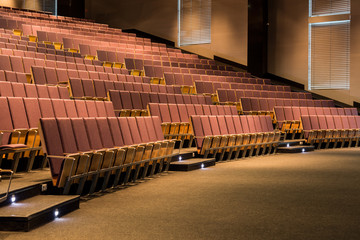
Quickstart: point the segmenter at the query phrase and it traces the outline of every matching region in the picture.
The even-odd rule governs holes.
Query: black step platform
[[[5,206],[0,209],[0,231],[28,231],[53,220],[79,208],[80,196],[51,195],[39,195],[34,197],[33,197]]]
[[[294,145],[296,146],[282,147],[278,147],[277,153],[298,153],[314,151],[314,146],[302,145]]]
[[[13,177],[9,194],[6,200],[0,204],[0,231],[29,231],[39,226],[54,220],[56,218],[64,215],[79,208],[80,196],[51,195],[53,190],[52,186],[50,170],[48,168],[43,170],[38,170],[25,173],[16,173]],[[5,196],[10,179],[4,176],[0,182],[0,197]],[[58,214],[59,215],[55,216],[55,211],[57,210]]]
[[[181,149],[175,149],[173,152],[173,154],[175,154],[172,158],[172,162],[176,161],[183,160],[191,159],[197,156],[197,148],[185,148]]]
[[[290,146],[303,145],[305,141],[305,139],[297,139],[293,140],[286,140],[279,142],[278,146],[281,147],[286,147]]]
[[[216,161],[215,158],[210,158],[206,159],[202,158],[193,158],[191,159],[185,160],[172,162],[171,161],[169,170],[172,171],[190,171],[198,169],[205,168],[212,166],[214,166]]]

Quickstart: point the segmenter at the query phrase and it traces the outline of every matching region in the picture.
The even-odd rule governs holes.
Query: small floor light
[[[178,159],[180,160],[178,161],[182,161],[182,157],[180,155]]]
[[[59,214],[59,210],[57,209],[55,209],[54,214],[55,218],[57,218]]]
[[[14,203],[15,203],[16,199],[15,195],[12,195],[11,198],[11,202]]]
[[[290,146],[289,142],[287,145],[288,149]]]
[[[202,170],[204,167],[204,163],[202,163],[201,166]]]
[[[302,152],[305,152],[305,148],[302,148]]]

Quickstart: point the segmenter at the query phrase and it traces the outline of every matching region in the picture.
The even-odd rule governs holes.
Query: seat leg
[[[262,145],[258,145],[258,147],[256,151],[255,156],[259,156],[260,150],[262,147]]]
[[[122,170],[122,166],[121,168],[117,169],[115,175],[114,181],[113,183],[113,187],[116,187],[118,185],[120,178]]]
[[[12,167],[11,168],[14,173],[16,173],[20,158],[21,154],[22,153],[17,152],[15,153],[14,154],[12,163]]]
[[[208,158],[209,152],[209,150],[206,150],[204,154],[203,158]]]
[[[236,149],[235,155],[234,158],[234,159],[238,159],[240,154],[241,148],[240,146],[237,151]]]
[[[249,157],[252,157],[255,149],[255,146],[252,146],[249,153]]]
[[[233,154],[235,149],[233,148],[231,148],[228,154],[227,159],[228,161],[232,159],[231,158]]]
[[[272,152],[273,148],[273,144],[271,143],[270,142],[268,149],[267,155],[270,155]]]
[[[242,158],[245,158],[246,156],[246,154],[249,150],[250,152],[250,149],[246,147],[245,147],[242,154]]]
[[[30,151],[29,158],[27,165],[26,171],[28,172],[32,170],[33,165],[36,154],[37,151]]]
[[[141,167],[140,164],[138,164],[135,169],[135,173],[133,177],[132,182],[134,182],[135,183],[138,177],[140,170]]]
[[[104,179],[101,190],[104,191],[107,187],[111,173],[111,171],[107,171],[104,176]]]
[[[224,148],[221,154],[220,153],[219,161],[223,161],[223,159],[225,154],[225,150]]]
[[[48,162],[48,161],[47,157],[43,156],[43,160],[41,168],[43,168],[41,169],[45,168]]]
[[[124,180],[124,184],[125,186],[128,182],[130,177],[132,166],[133,165],[131,165],[127,167],[125,176]]]
[[[145,164],[143,169],[144,169],[142,174],[141,179],[144,179],[146,177],[149,167],[149,162],[148,160]]]
[[[157,164],[157,160],[153,160],[153,162],[150,170],[149,177],[153,177],[154,174],[156,169]],[[159,170],[160,172],[160,168],[161,164],[160,162]]]
[[[89,193],[90,194],[94,193],[96,188],[98,179],[99,177],[99,173],[97,173],[92,177],[92,181]]]
[[[341,148],[343,148],[345,144],[345,140],[343,139],[342,138]]]
[[[170,165],[171,161],[171,159],[172,158],[168,157],[166,159],[166,166],[164,172],[168,172],[169,170]]]
[[[65,195],[69,194],[70,188],[72,184],[73,181],[70,179],[69,178],[66,182],[65,187],[64,185],[63,195]]]
[[[85,176],[80,179],[76,194],[79,195],[81,195],[83,191],[83,187],[84,188],[87,177],[87,175]]]

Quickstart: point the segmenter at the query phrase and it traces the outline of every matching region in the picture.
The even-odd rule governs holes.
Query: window
[[[349,14],[350,12],[350,0],[310,0],[310,7],[309,5],[310,13],[310,17],[319,16],[325,16],[343,14]]]
[[[322,89],[350,89],[350,0],[310,0],[309,25],[309,82],[308,86],[309,90]],[[325,22],[323,16],[327,16],[326,21]]]
[[[182,46],[196,44],[206,44],[211,43],[211,0],[178,0],[178,42],[179,46]]]

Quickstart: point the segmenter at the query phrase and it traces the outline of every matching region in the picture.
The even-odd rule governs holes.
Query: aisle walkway
[[[360,239],[359,217],[360,213],[360,149],[347,149],[343,150],[325,150],[293,155],[283,154],[249,159],[218,164],[211,168],[185,173],[181,172],[171,173],[143,183],[89,200],[81,203],[80,209],[44,226],[27,233],[0,232],[0,239],[12,240],[21,239],[187,239],[314,239]]]

